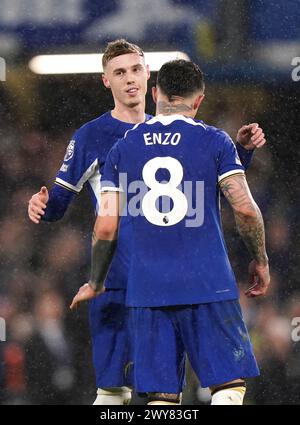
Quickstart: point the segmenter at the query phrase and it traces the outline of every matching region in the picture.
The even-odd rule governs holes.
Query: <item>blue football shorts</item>
[[[125,305],[126,292],[122,289],[107,289],[104,293],[89,302],[89,319],[92,344],[93,361],[96,378],[96,384],[98,388],[105,388],[125,386],[132,386],[132,365],[130,352],[128,324],[129,326],[129,312]]]
[[[185,373],[185,359],[187,354],[189,358],[191,365],[199,379],[202,387],[208,387],[225,383],[240,378],[254,377],[260,375],[238,300],[232,300],[205,304],[189,305],[155,308],[144,308],[134,307],[130,308],[130,318],[134,348],[134,385],[137,392],[155,392],[180,393],[184,387]]]

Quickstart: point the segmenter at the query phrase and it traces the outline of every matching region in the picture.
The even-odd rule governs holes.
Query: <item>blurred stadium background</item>
[[[241,302],[261,369],[261,377],[248,384],[247,404],[300,404],[300,342],[292,341],[292,318],[300,316],[299,255],[299,198],[300,194],[299,147],[300,122],[299,117],[300,72],[296,67],[300,62],[300,0],[294,0],[144,0],[0,0],[0,56],[6,61],[0,60],[0,178],[0,317],[6,320],[6,341],[0,341],[0,404],[91,404],[94,398],[94,385],[86,306],[71,314],[67,309],[73,294],[88,276],[90,235],[94,220],[87,194],[83,191],[60,223],[36,226],[27,219],[27,200],[44,184],[51,187],[69,139],[76,128],[113,107],[111,96],[103,87],[98,74],[37,75],[28,68],[29,61],[38,54],[97,53],[102,51],[107,41],[120,37],[136,42],[146,51],[178,50],[186,53],[206,72],[206,99],[197,116],[210,124],[223,128],[234,138],[238,128],[244,123],[257,122],[264,128],[268,145],[256,153],[248,177],[251,188],[265,218],[268,250],[272,275],[272,286],[266,299],[245,299],[242,290],[246,287],[248,256],[235,230],[231,212],[223,205],[223,222],[230,255],[241,289]],[[189,384],[184,395],[185,403],[201,404],[207,402],[207,394],[189,371]],[[154,107],[148,95],[147,112],[154,113]],[[156,73],[152,72],[149,88],[154,84]]]

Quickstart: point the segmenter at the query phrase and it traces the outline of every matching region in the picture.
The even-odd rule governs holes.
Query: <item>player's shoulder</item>
[[[210,125],[201,120],[195,120],[193,121],[201,123],[205,126],[207,134],[211,136],[219,137],[220,136],[222,137],[225,132],[223,129]]]
[[[109,125],[111,114],[108,112],[89,121],[85,123],[76,130],[73,134],[70,142],[68,147],[74,149],[79,152],[88,150],[89,151],[93,151],[98,147],[98,142],[102,140],[104,132]]]
[[[96,132],[111,122],[111,112],[107,112],[85,123],[80,127],[76,130],[75,135],[82,136],[83,136],[92,132]]]
[[[221,144],[222,145],[230,143],[230,144],[234,143],[229,135],[224,129],[220,128],[210,125],[204,124],[206,125],[206,129],[207,135],[213,141],[219,145]]]

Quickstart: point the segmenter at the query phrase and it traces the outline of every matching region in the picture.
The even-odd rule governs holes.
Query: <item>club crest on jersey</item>
[[[68,145],[66,151],[66,153],[64,157],[64,161],[68,161],[73,157],[74,153],[75,144],[75,140],[71,140]]]

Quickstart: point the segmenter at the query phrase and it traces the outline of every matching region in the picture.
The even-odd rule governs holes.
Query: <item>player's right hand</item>
[[[265,134],[264,134],[262,129],[259,125],[258,123],[250,123],[252,124],[242,126],[238,131],[236,138],[237,142],[241,144],[246,150],[253,150],[257,148],[261,148],[266,142]]]
[[[96,297],[105,291],[105,288],[102,288],[100,292],[98,292],[94,291],[88,283],[86,283],[80,287],[77,293],[74,297],[70,306],[70,309],[73,310],[77,308],[77,307],[81,302],[90,300]]]
[[[45,214],[45,210],[49,199],[49,194],[47,189],[44,185],[38,193],[34,194],[29,201],[28,208],[28,215],[31,221],[37,224],[39,224],[40,220],[41,220],[41,216]]]
[[[268,263],[264,264],[259,263],[253,259],[249,265],[249,270],[250,286],[245,292],[246,297],[255,297],[265,295],[269,286],[270,282],[270,276],[269,267]]]

